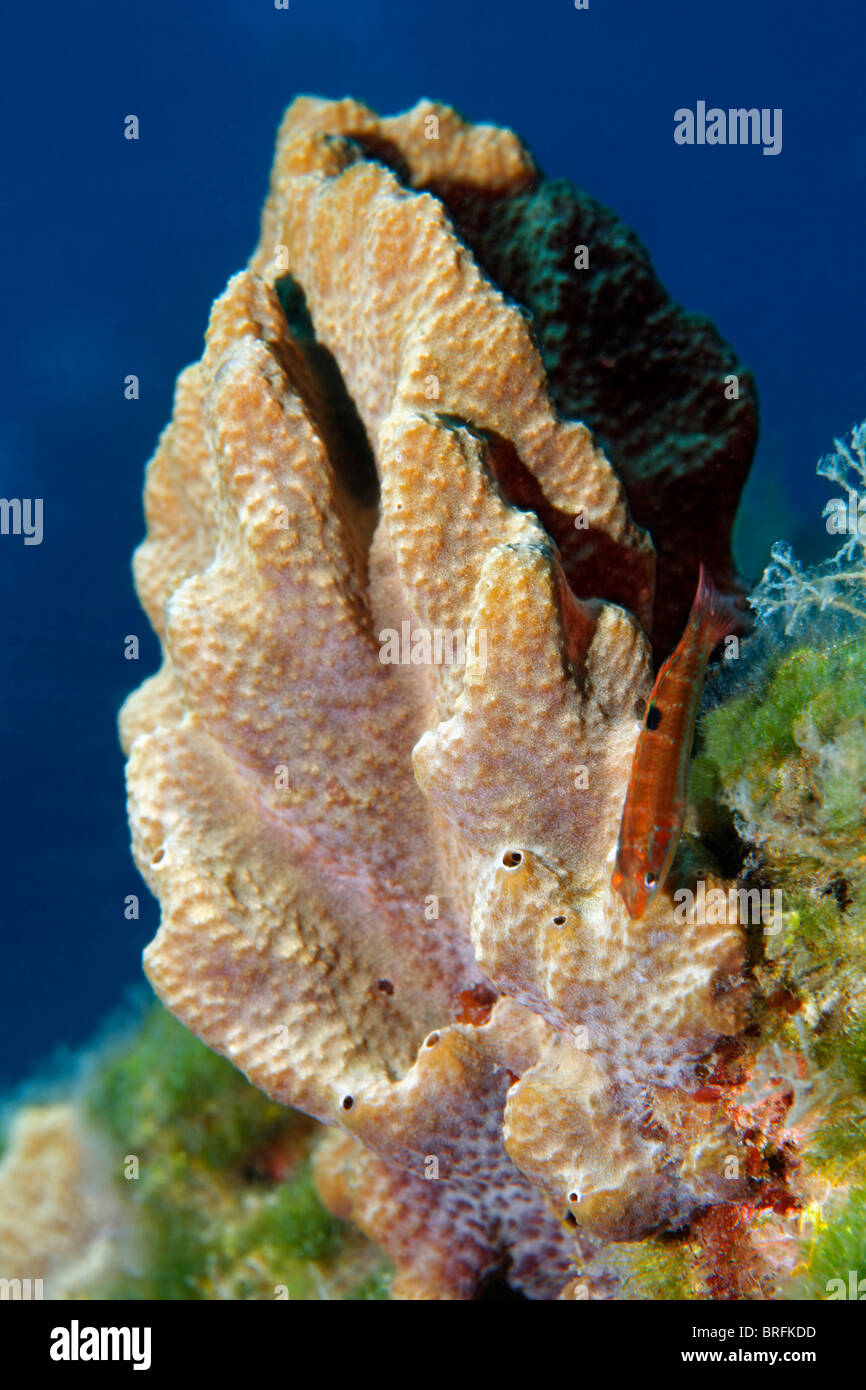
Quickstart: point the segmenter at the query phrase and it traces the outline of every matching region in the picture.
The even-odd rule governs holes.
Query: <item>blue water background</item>
[[[169,414],[175,374],[198,354],[210,304],[254,245],[281,110],[299,92],[356,97],[389,114],[428,96],[454,104],[472,119],[511,125],[525,139],[546,175],[569,177],[615,209],[641,236],[668,291],[687,308],[709,314],[757,375],[762,407],[761,441],[740,539],[740,560],[756,575],[771,539],[785,533],[807,559],[828,549],[820,514],[828,490],[813,478],[816,458],[866,411],[863,340],[866,299],[863,58],[866,12],[862,2],[593,0],[583,13],[567,0],[293,0],[287,13],[268,0],[152,0],[137,4],[44,2],[7,8],[0,61],[3,146],[0,496],[44,498],[44,541],[37,547],[0,535],[2,833],[0,837],[0,1086],[27,1076],[59,1047],[78,1048],[140,973],[140,953],[159,917],[130,860],[115,715],[122,698],[157,664],[157,647],[130,585],[129,555],[144,532],[140,498],[144,465]],[[680,148],[673,141],[673,111],[697,103],[783,108],[783,153],[769,158],[758,148]],[[130,372],[141,377],[141,400],[124,401],[122,380]],[[124,661],[123,638],[141,635],[141,661]],[[141,920],[124,920],[124,896],[141,894]],[[140,141],[123,140],[123,117],[140,117]]]

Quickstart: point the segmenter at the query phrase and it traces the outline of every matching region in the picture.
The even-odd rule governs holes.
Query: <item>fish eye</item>
[[[655,888],[658,882],[658,876],[653,871],[649,870],[645,873],[644,884],[647,889]]]

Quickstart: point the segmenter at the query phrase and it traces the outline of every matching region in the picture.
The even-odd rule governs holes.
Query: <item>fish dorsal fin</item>
[[[713,647],[738,626],[739,620],[732,607],[730,600],[719,591],[705,567],[701,563],[698,586],[689,619],[698,622],[705,631]]]

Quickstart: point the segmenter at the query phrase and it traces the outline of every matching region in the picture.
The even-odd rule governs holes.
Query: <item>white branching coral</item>
[[[852,429],[848,440],[834,440],[835,452],[825,456],[818,463],[815,473],[839,486],[847,496],[831,498],[823,510],[829,534],[847,536],[835,554],[811,569],[804,569],[786,542],[776,542],[771,549],[771,561],[749,600],[762,622],[768,623],[777,618],[784,621],[784,635],[791,636],[805,616],[828,610],[837,615],[860,621],[866,620],[866,425],[865,421]]]

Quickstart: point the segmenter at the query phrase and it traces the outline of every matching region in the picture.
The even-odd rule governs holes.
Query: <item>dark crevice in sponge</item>
[[[347,390],[335,358],[317,339],[302,288],[289,273],[277,279],[274,287],[294,341],[302,352],[318,388],[316,401],[307,402],[338,480],[349,497],[364,507],[376,507],[379,499],[379,485],[373,452],[361,419]]]

